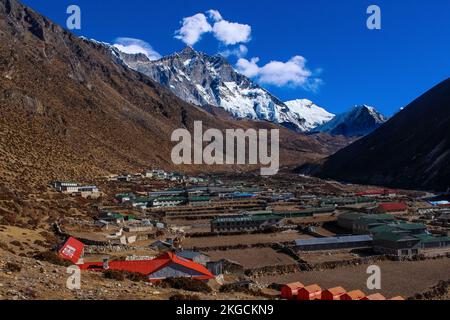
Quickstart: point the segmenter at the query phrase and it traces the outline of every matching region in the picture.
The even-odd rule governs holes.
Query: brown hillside
[[[234,128],[254,126],[273,127],[269,124],[219,118],[214,115],[182,101],[147,77],[129,69],[114,59],[106,46],[80,39],[44,17],[14,0],[0,0],[0,184],[25,190],[31,187],[42,185],[53,179],[88,179],[94,176],[152,167],[175,169],[170,162],[170,152],[173,145],[170,141],[172,130],[182,127],[192,128],[194,120],[202,120],[205,127],[224,128]],[[326,136],[302,136],[284,129],[281,134],[284,147],[280,158],[283,164],[301,163],[328,154],[345,144],[346,140],[335,140]],[[197,171],[205,168],[175,168],[179,170]]]

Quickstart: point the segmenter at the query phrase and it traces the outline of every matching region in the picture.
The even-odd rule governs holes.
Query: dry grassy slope
[[[170,160],[170,151],[173,145],[170,141],[172,130],[182,127],[192,128],[194,120],[202,120],[206,127],[229,128],[257,126],[274,127],[269,124],[223,119],[182,101],[146,77],[128,69],[115,61],[103,46],[81,40],[50,21],[14,0],[0,0],[0,183],[9,188],[30,189],[44,184],[53,179],[78,179],[154,166],[173,169]],[[325,141],[330,138],[301,136],[283,129],[281,134],[284,148],[280,155],[284,164],[299,163],[320,157],[343,145],[346,141]],[[203,168],[176,168],[180,170],[198,170]]]

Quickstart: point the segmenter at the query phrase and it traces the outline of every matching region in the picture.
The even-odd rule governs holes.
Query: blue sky
[[[356,104],[371,104],[388,117],[436,84],[450,76],[450,1],[446,0],[370,0],[316,0],[312,1],[290,0],[261,0],[257,1],[229,0],[225,1],[211,0],[112,0],[108,1],[76,0],[23,0],[23,2],[59,24],[65,26],[67,17],[66,10],[69,5],[76,4],[81,8],[81,29],[73,33],[113,44],[118,37],[127,37],[147,41],[159,55],[166,55],[183,48],[186,44],[174,37],[183,19],[200,13],[206,17],[212,28],[215,22],[206,12],[211,9],[219,11],[223,21],[251,27],[251,33],[241,38],[235,38],[224,30],[227,40],[212,31],[204,33],[199,41],[193,45],[195,49],[211,54],[235,49],[244,44],[248,54],[240,57],[249,63],[254,58],[258,58],[256,74],[246,69],[259,82],[282,100],[308,98],[334,113],[344,112]],[[382,30],[369,30],[366,26],[366,8],[374,3],[381,8]],[[296,82],[284,82],[279,73],[274,75],[274,67],[279,67],[285,71],[281,75],[289,76],[291,66],[300,68],[299,73],[306,72],[303,78]],[[229,56],[230,62],[235,66],[239,57]],[[294,60],[298,56],[306,59],[305,65],[301,60]],[[224,43],[239,41],[231,46]],[[277,60],[276,66],[269,63]],[[289,60],[296,63],[286,64]]]

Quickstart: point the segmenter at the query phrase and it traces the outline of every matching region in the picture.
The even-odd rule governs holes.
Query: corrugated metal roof
[[[372,236],[368,235],[357,235],[353,236],[333,237],[324,238],[304,239],[296,240],[295,243],[298,246],[314,245],[327,244],[341,243],[358,242],[364,242],[371,241],[373,240]]]
[[[427,228],[424,224],[418,223],[396,222],[395,223],[391,223],[378,226],[371,228],[370,227],[370,232],[374,234],[378,233],[387,232],[396,232],[403,231],[408,232],[416,230],[422,230]]]
[[[355,220],[357,220],[365,216],[367,214],[356,212],[345,212],[347,213],[340,214],[338,217],[338,219]]]
[[[185,251],[180,251],[176,252],[176,255],[183,258],[192,260],[196,257],[201,256],[206,256],[206,255],[200,252],[193,251],[189,250],[183,250]]]
[[[408,234],[403,233],[387,232],[382,232],[374,235],[374,240],[378,240],[395,241],[395,242],[400,241],[416,241],[420,240]]]
[[[213,220],[213,223],[235,222],[256,221],[277,220],[282,220],[282,217],[275,215],[264,215],[260,214],[258,215],[241,215],[225,217],[221,217]]]
[[[450,237],[444,236],[445,237],[440,237],[434,236],[427,234],[423,234],[419,235],[414,235],[412,236],[418,239],[423,243],[427,243],[444,242],[448,242],[450,241]]]
[[[202,280],[208,280],[215,277],[203,266],[190,260],[178,256],[173,253],[168,252],[152,260],[134,261],[113,261],[109,262],[109,269],[113,270],[126,271],[140,273],[147,276],[158,271],[159,270],[172,264],[176,264],[189,269],[194,270],[200,274],[194,278]],[[95,270],[99,271],[103,270],[103,262],[93,262],[80,265],[78,266],[83,270]]]

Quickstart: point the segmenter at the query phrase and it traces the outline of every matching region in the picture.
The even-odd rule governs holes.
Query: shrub
[[[148,278],[144,275],[140,273],[124,271],[116,270],[107,270],[103,272],[103,276],[107,279],[110,279],[120,281],[129,280],[135,282],[147,282]]]
[[[15,252],[10,248],[9,247],[6,243],[2,242],[0,242],[0,249],[2,249],[9,252],[14,254]]]
[[[148,277],[140,273],[130,272],[126,272],[126,278],[130,280],[130,281],[137,282],[147,282],[149,281]]]
[[[225,293],[233,293],[237,292],[244,293],[252,293],[252,290],[248,289],[247,287],[236,284],[228,284],[221,286],[220,291],[220,292]]]
[[[14,240],[10,242],[10,244],[17,247],[21,247],[22,245],[19,241],[15,240]]]
[[[175,289],[184,290],[194,292],[210,293],[213,290],[204,282],[199,280],[188,278],[169,278],[164,280],[159,284],[164,287],[169,287]]]
[[[9,262],[5,264],[4,270],[7,272],[20,272],[21,270],[21,266],[15,263]]]
[[[62,259],[63,258],[59,257],[57,253],[53,251],[46,251],[44,252],[40,252],[34,255],[33,257],[38,260],[41,261],[45,261],[55,265],[62,266],[70,266],[74,264],[71,261]]]
[[[37,239],[39,240],[36,240],[33,242],[34,244],[42,247],[47,247],[48,249],[49,245],[45,242],[44,241]]]
[[[107,270],[103,272],[103,275],[106,279],[110,279],[120,281],[124,281],[125,279],[125,277],[124,272],[115,270]]]

